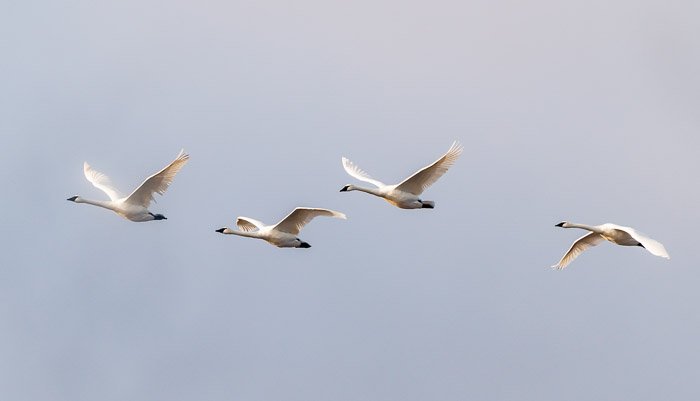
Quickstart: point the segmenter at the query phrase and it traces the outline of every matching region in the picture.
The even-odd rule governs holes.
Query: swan
[[[342,157],[342,163],[345,170],[352,177],[375,185],[378,188],[364,188],[349,184],[343,187],[340,192],[354,191],[355,190],[365,192],[383,198],[388,202],[403,209],[435,208],[435,201],[423,201],[419,197],[425,189],[437,181],[455,162],[464,149],[456,140],[446,153],[436,161],[420,170],[400,183],[393,185],[387,185],[371,177],[347,158]]]
[[[221,228],[214,231],[224,234],[231,234],[245,237],[262,239],[273,245],[280,247],[309,248],[312,246],[297,237],[301,229],[313,219],[318,216],[328,216],[342,219],[346,219],[345,214],[327,209],[301,207],[297,207],[283,219],[274,225],[265,225],[261,222],[247,217],[238,217],[236,223],[240,230],[233,230],[227,227]]]
[[[185,154],[183,148],[173,162],[158,172],[149,177],[128,196],[124,197],[115,189],[110,180],[106,175],[95,170],[86,162],[84,162],[84,175],[95,187],[105,192],[110,199],[109,201],[91,200],[76,196],[66,199],[76,203],[86,203],[108,209],[129,220],[137,222],[142,222],[154,220],[163,220],[168,219],[161,214],[151,213],[148,209],[151,201],[155,201],[153,193],[164,194],[173,180],[178,171],[184,166],[189,159],[189,155]]]
[[[554,268],[563,269],[585,250],[597,245],[604,240],[623,246],[641,246],[654,255],[670,259],[665,247],[660,243],[639,233],[632,228],[609,223],[596,226],[591,226],[580,224],[570,223],[566,221],[556,224],[556,227],[569,228],[578,228],[591,231],[575,241],[570,248],[557,264],[552,266]]]

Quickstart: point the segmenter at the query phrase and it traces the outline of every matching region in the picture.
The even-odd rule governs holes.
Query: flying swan
[[[436,161],[420,170],[399,184],[387,185],[371,177],[347,158],[342,157],[342,163],[345,170],[352,177],[375,185],[378,188],[365,188],[352,185],[345,185],[339,192],[343,192],[356,190],[368,193],[383,198],[388,202],[403,209],[435,208],[435,201],[424,201],[419,198],[423,191],[438,180],[454,163],[462,153],[463,148],[456,140],[447,152]]]
[[[572,262],[577,256],[586,250],[597,245],[604,240],[623,246],[641,246],[654,255],[670,259],[670,257],[662,244],[637,232],[632,228],[609,223],[596,226],[591,226],[580,224],[570,223],[565,221],[556,225],[556,227],[569,228],[580,228],[591,232],[576,240],[562,258],[553,268],[562,269]]]
[[[297,207],[287,216],[275,225],[265,225],[261,222],[247,217],[238,217],[236,223],[240,230],[233,230],[227,227],[216,230],[217,233],[230,234],[246,237],[262,239],[273,245],[280,247],[311,248],[310,244],[301,240],[297,236],[302,228],[314,218],[318,216],[325,216],[346,219],[345,214],[331,210],[318,208]]]
[[[97,188],[105,192],[110,199],[109,201],[91,200],[76,196],[66,199],[76,203],[86,203],[108,209],[129,220],[137,222],[142,222],[154,220],[163,220],[167,218],[161,214],[151,213],[148,208],[154,199],[153,193],[164,194],[173,180],[178,171],[184,166],[189,159],[189,155],[185,154],[183,149],[174,161],[160,171],[150,176],[128,196],[124,197],[115,189],[106,175],[95,170],[85,161],[84,166],[85,178]]]

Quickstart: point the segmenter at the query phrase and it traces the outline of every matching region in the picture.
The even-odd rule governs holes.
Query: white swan
[[[313,219],[318,216],[325,216],[346,219],[346,216],[342,213],[326,209],[315,208],[297,207],[287,216],[275,225],[265,225],[261,222],[247,217],[238,217],[236,223],[239,229],[238,231],[226,227],[216,230],[216,232],[254,238],[262,239],[273,245],[280,247],[309,248],[312,246],[297,237],[301,229]]]
[[[139,222],[167,219],[161,214],[151,213],[148,209],[151,202],[155,200],[152,194],[157,193],[162,195],[168,188],[177,173],[189,159],[189,155],[185,154],[183,149],[174,161],[160,171],[154,174],[148,178],[128,196],[122,197],[114,187],[106,175],[91,168],[87,162],[84,163],[84,175],[93,185],[107,194],[111,200],[107,201],[91,200],[76,196],[66,199],[77,203],[85,203],[105,208],[113,211],[117,214],[129,220]]]
[[[559,269],[563,269],[585,250],[597,245],[604,240],[623,246],[641,246],[654,255],[670,259],[670,257],[662,244],[637,232],[632,228],[609,223],[596,226],[591,226],[566,222],[561,222],[555,227],[572,228],[580,228],[591,232],[576,240],[558,263],[551,267]]]
[[[432,201],[423,201],[419,197],[425,189],[437,181],[454,163],[462,153],[463,148],[456,140],[446,154],[430,165],[420,170],[399,184],[387,185],[372,178],[363,170],[346,158],[342,156],[342,163],[345,170],[352,177],[375,185],[378,188],[365,188],[352,185],[346,185],[339,192],[343,192],[356,190],[368,193],[383,198],[388,202],[400,208],[407,209],[434,208],[436,204]]]

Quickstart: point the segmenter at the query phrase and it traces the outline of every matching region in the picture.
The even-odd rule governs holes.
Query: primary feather
[[[463,147],[455,141],[447,152],[447,153],[430,165],[423,168],[399,184],[396,189],[410,193],[419,196],[428,187],[434,183],[451,168],[463,151]]]
[[[590,232],[575,241],[557,264],[552,266],[554,268],[563,269],[567,266],[584,251],[592,247],[597,245],[605,239],[598,234],[593,232]]]
[[[264,223],[254,219],[246,217],[237,217],[236,224],[241,231],[250,232],[258,230],[264,227]]]
[[[386,186],[382,182],[372,178],[371,176],[348,159],[342,156],[342,163],[345,170],[349,175],[361,181],[367,182],[379,187]]]
[[[346,216],[342,213],[333,211],[328,209],[298,207],[274,226],[273,229],[295,235],[299,234],[300,230],[314,218],[318,216],[326,216],[346,219]]]
[[[103,173],[95,170],[86,162],[84,162],[84,174],[87,180],[91,183],[97,188],[101,190],[106,193],[111,200],[114,201],[122,197],[117,189],[113,185],[109,177]]]
[[[127,203],[139,205],[147,208],[154,199],[154,194],[157,193],[163,195],[172,182],[175,176],[186,163],[189,159],[189,155],[184,153],[182,149],[176,159],[163,169],[149,177],[124,200]]]

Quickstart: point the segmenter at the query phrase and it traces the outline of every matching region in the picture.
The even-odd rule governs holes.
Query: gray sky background
[[[697,250],[700,105],[700,4],[696,1],[367,1],[339,2],[317,1],[9,1],[0,11],[0,109],[3,255],[0,282],[0,392],[6,400],[404,400],[697,400],[700,395],[700,329]],[[65,202],[68,196],[104,197],[82,177],[84,159],[126,191],[173,159],[182,146],[193,157],[152,210],[170,218],[164,222],[132,223],[102,209]],[[337,192],[352,180],[340,166],[344,155],[384,182],[397,182],[444,153],[456,138],[466,147],[458,164],[423,196],[437,202],[436,210],[400,210],[366,194]],[[243,214],[272,224],[300,204],[344,211],[349,220],[317,219],[301,233],[311,250],[277,249],[265,243],[213,232]],[[562,273],[549,269],[581,232],[553,227],[563,219],[592,224],[611,222],[632,226],[665,244],[672,257],[669,262],[638,249],[604,244],[583,255]]]

